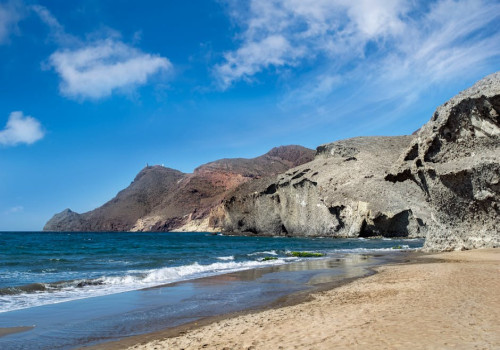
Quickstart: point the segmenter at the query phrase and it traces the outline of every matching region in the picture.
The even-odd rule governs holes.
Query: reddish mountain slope
[[[132,230],[149,231],[168,231],[181,228],[193,221],[197,222],[208,218],[209,213],[219,204],[227,192],[248,181],[278,174],[313,159],[315,151],[299,146],[281,146],[273,149],[264,155],[251,159],[223,159],[200,166],[191,174],[185,174],[179,171],[159,166],[146,167],[139,173],[129,187],[118,193],[116,197],[97,209],[81,214],[76,213],[68,209],[56,215],[48,221],[43,230],[48,231],[128,231]],[[201,227],[204,231],[210,227]],[[205,226],[209,224],[207,219]]]

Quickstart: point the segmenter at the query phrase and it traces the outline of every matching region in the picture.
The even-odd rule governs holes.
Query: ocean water
[[[232,272],[269,266],[289,264],[303,260],[289,255],[293,251],[306,251],[323,253],[331,257],[353,253],[366,253],[420,248],[424,240],[416,239],[354,239],[243,237],[216,235],[205,233],[47,233],[40,232],[20,233],[1,232],[0,237],[0,313],[77,300],[109,295]],[[273,260],[265,260],[266,256],[278,258]]]

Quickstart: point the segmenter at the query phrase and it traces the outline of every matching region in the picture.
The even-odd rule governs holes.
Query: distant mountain
[[[97,209],[81,214],[76,213],[68,209],[55,215],[44,227],[44,231],[133,231],[216,230],[216,215],[211,216],[212,223],[209,222],[209,215],[222,200],[228,191],[248,181],[278,174],[312,160],[315,152],[305,147],[292,145],[278,147],[261,156],[251,159],[240,158],[219,160],[200,166],[191,174],[186,174],[176,170],[158,166],[149,166],[140,171],[130,186],[118,193],[116,197]]]

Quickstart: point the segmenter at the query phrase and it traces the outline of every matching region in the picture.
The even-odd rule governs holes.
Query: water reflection
[[[214,276],[152,288],[101,297],[91,298],[3,313],[0,317],[0,327],[18,325],[37,324],[34,329],[23,333],[11,334],[0,339],[0,348],[19,349],[41,348],[52,349],[69,349],[86,344],[94,344],[107,340],[173,327],[208,316],[214,316],[268,305],[296,292],[310,291],[322,284],[336,282],[366,274],[370,267],[381,263],[386,257],[381,258],[372,255],[356,254],[339,254],[322,259],[306,259],[292,263]]]

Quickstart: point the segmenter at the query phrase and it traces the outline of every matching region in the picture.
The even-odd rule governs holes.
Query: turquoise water
[[[289,255],[291,251],[304,251],[319,252],[331,256],[342,253],[359,252],[393,251],[392,247],[417,248],[422,246],[424,240],[408,239],[354,239],[242,237],[215,235],[207,233],[17,233],[2,232],[0,236],[0,312],[4,312],[130,291],[181,281],[255,268],[288,264],[302,260]],[[278,259],[265,261],[264,257],[275,257]]]

